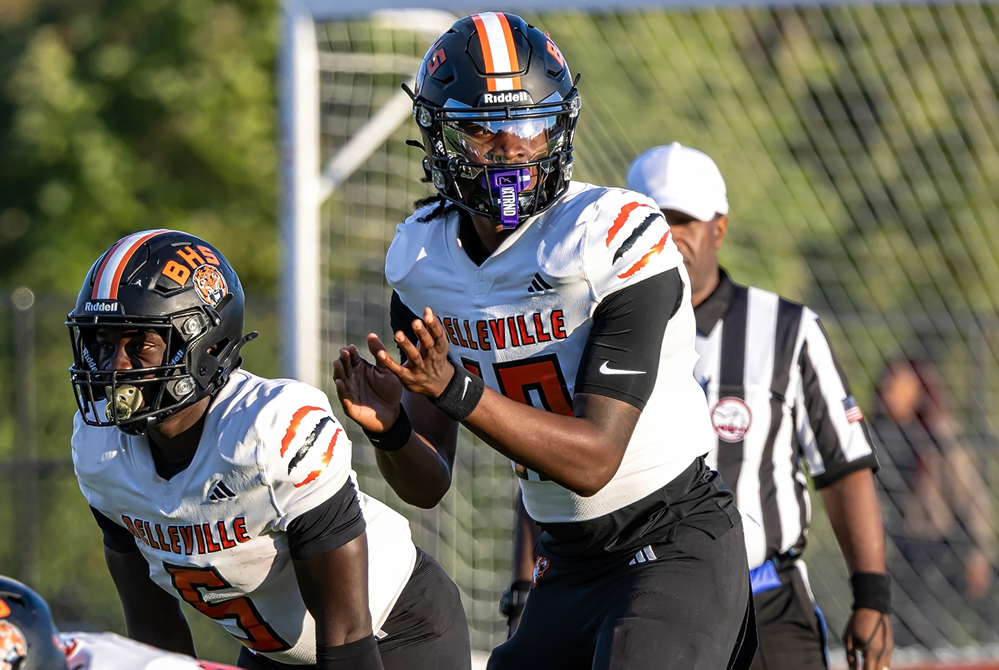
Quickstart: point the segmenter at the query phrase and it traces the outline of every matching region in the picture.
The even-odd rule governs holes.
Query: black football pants
[[[722,519],[723,524],[713,522],[710,516],[727,514],[718,506],[699,504],[694,515],[646,536],[648,551],[642,546],[632,553],[592,553],[576,560],[554,557],[543,533],[537,554],[550,558],[547,568],[531,590],[516,635],[493,651],[488,670],[722,670],[748,667],[756,644],[742,521]],[[716,483],[699,480],[690,494],[702,503],[714,496]],[[684,500],[674,503],[683,513]],[[713,533],[697,528],[704,523]]]
[[[782,586],[754,595],[759,636],[759,647],[751,670],[826,670],[826,634],[824,623],[819,617],[807,586],[800,571],[792,563],[778,571]]]

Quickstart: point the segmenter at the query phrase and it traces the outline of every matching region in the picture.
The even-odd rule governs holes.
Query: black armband
[[[394,424],[385,432],[378,433],[363,429],[364,434],[375,448],[388,452],[400,450],[409,440],[412,433],[412,425],[404,406],[400,405],[400,412]]]
[[[385,670],[377,646],[377,642],[373,634],[360,640],[339,646],[329,647],[317,643],[316,650],[317,661],[316,670]]]
[[[890,579],[887,574],[869,573],[857,573],[852,575],[850,580],[854,598],[853,609],[864,608],[872,609],[887,614],[891,614],[891,598]]]
[[[436,398],[431,398],[429,401],[453,420],[460,422],[467,418],[476,407],[484,392],[484,382],[478,377],[470,373],[463,367],[452,363],[454,370],[454,374],[442,394]]]

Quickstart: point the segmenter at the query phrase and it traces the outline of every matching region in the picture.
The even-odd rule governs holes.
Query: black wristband
[[[528,580],[517,580],[512,584],[510,588],[503,592],[500,602],[500,613],[510,619],[520,616],[525,606],[528,595],[531,589],[532,582]]]
[[[864,608],[872,609],[887,614],[891,614],[891,598],[890,579],[887,574],[869,573],[857,573],[852,575],[850,580],[854,598],[853,609]]]
[[[479,377],[470,373],[463,367],[452,363],[454,370],[454,374],[444,391],[439,397],[430,399],[431,402],[454,421],[462,421],[470,415],[480,401],[484,391],[484,383]]]
[[[320,644],[316,645],[316,670],[385,670],[377,646],[375,636],[371,635],[363,639],[340,646],[328,647]]]
[[[400,412],[394,424],[387,431],[379,433],[363,429],[364,434],[375,448],[388,452],[399,450],[409,441],[412,433],[412,426],[404,406],[400,405]]]

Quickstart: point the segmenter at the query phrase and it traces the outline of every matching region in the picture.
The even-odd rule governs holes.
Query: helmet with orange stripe
[[[426,154],[423,165],[440,196],[471,213],[489,218],[510,229],[550,207],[568,187],[572,174],[572,141],[581,101],[564,57],[549,36],[516,15],[492,12],[471,15],[457,21],[428,51],[419,70],[414,93],[414,115],[420,129]]]
[[[18,581],[0,575],[0,670],[64,670],[67,666],[66,656],[58,637],[58,632],[47,604],[37,593]]]
[[[190,234],[171,230],[148,230],[123,237],[105,252],[89,270],[74,309],[67,317],[75,357],[70,376],[82,418],[90,426],[116,426],[128,434],[141,434],[177,411],[219,391],[240,363],[239,351],[256,333],[243,337],[244,296],[238,276],[223,256],[212,245]],[[126,340],[132,344],[127,352],[121,342]]]

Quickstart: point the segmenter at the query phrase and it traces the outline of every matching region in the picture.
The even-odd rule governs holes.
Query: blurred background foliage
[[[271,293],[276,263],[273,241],[276,181],[274,66],[276,31],[276,0],[216,2],[209,0],[86,0],[39,2],[3,0],[0,10],[0,210],[0,284],[29,283],[37,290],[74,292],[90,264],[118,237],[144,228],[171,227],[189,230],[224,247],[248,291]]]
[[[163,227],[185,229],[217,244],[239,272],[250,303],[247,326],[265,335],[244,351],[249,367],[263,374],[277,375],[273,299],[276,268],[276,146],[274,80],[277,21],[277,0],[0,0],[0,295],[0,464],[0,524],[0,574],[30,574],[20,564],[15,480],[22,471],[10,464],[18,459],[13,413],[19,386],[14,373],[13,322],[7,290],[20,285],[30,286],[36,293],[37,444],[40,459],[51,464],[67,457],[74,404],[66,373],[71,355],[62,323],[91,263],[120,236],[138,230]],[[117,596],[104,567],[100,536],[70,472],[63,466],[42,470],[39,563],[31,572],[63,628],[124,631]],[[214,624],[192,616],[202,655],[231,662],[236,645]]]
[[[862,407],[872,407],[872,385],[885,358],[903,352],[937,361],[989,481],[996,481],[992,410],[997,393],[996,356],[999,231],[995,190],[999,168],[999,65],[997,4],[870,6],[541,14],[530,17],[556,39],[574,71],[582,72],[583,107],[577,143],[577,179],[622,186],[628,162],[643,149],[675,139],[713,155],[728,180],[732,225],[721,259],[737,279],[807,302],[822,314]],[[239,272],[249,297],[247,327],[264,335],[244,350],[249,370],[277,375],[277,165],[275,87],[278,0],[0,0],[0,574],[30,574],[64,629],[123,630],[117,598],[103,563],[100,535],[66,465],[74,404],[65,371],[71,358],[63,321],[90,264],[118,237],[136,230],[166,226],[189,230],[218,245]],[[393,136],[389,159],[380,153],[351,180],[374,184],[387,173],[414,177],[405,193],[368,188],[378,194],[379,229],[352,250],[349,218],[369,206],[348,186],[327,206],[327,215],[349,221],[324,251],[329,279],[363,266],[378,276],[384,246],[413,196],[423,195],[417,152],[401,143],[417,133],[410,123]],[[13,410],[25,385],[17,378],[10,291],[23,284],[35,290],[37,451],[41,462],[38,565],[22,566],[21,506],[15,483],[27,471]],[[819,512],[809,552],[820,604],[831,607],[831,627],[839,630],[847,607],[843,564]],[[198,616],[194,627],[203,656],[232,662],[234,643]],[[365,292],[344,292],[384,328],[381,277],[373,276]],[[494,583],[481,603],[481,647],[505,630],[495,611]],[[510,558],[497,556],[498,575]]]

